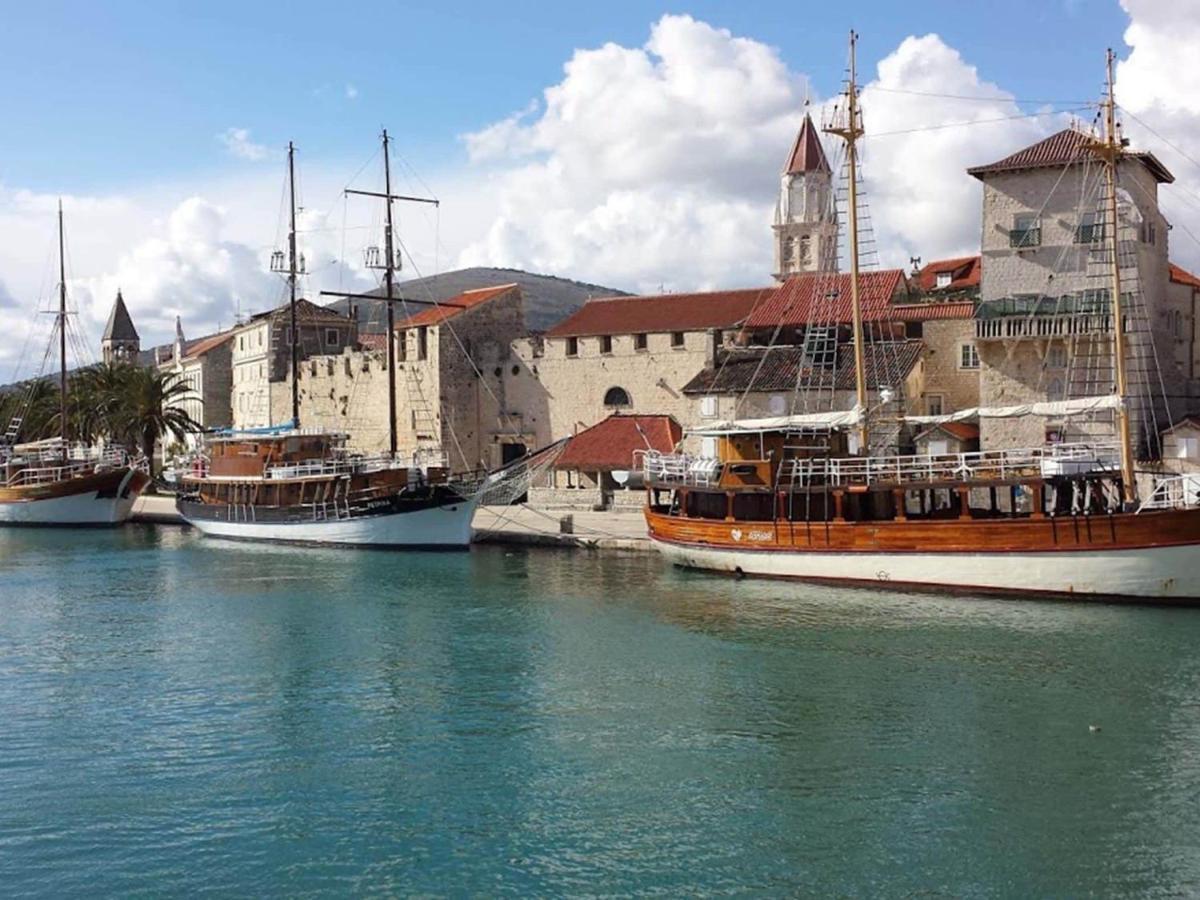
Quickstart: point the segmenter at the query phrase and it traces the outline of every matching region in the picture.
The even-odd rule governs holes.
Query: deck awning
[[[1034,415],[1056,418],[1066,418],[1119,409],[1122,403],[1115,394],[1066,400],[1037,402],[1003,407],[978,407],[965,409],[942,415],[906,416],[904,421],[919,425],[932,425],[968,421],[983,418],[1011,418]]]
[[[689,430],[688,434],[696,436],[721,436],[775,432],[800,431],[808,429],[821,429],[834,430],[857,426],[862,420],[862,407],[856,407],[847,411],[832,411],[816,413],[737,420],[722,421]]]

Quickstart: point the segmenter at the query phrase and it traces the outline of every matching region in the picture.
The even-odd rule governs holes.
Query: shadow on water
[[[480,548],[461,554],[359,552],[213,541],[183,529],[130,528],[107,532],[0,532],[0,797],[0,882],[26,893],[178,893],[200,889],[244,893],[687,893],[981,894],[1192,893],[1200,884],[1192,837],[1200,831],[1197,611],[953,598],[716,578],[668,569],[656,558]]]

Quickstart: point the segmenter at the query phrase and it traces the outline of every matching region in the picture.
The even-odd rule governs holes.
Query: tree
[[[68,401],[71,424],[70,433],[76,439],[91,443],[101,437],[120,439],[119,417],[126,398],[135,367],[124,361],[98,363],[72,374],[69,388]]]
[[[121,379],[121,391],[118,402],[112,407],[110,424],[113,436],[139,448],[148,460],[153,476],[153,461],[155,444],[160,438],[169,435],[182,442],[188,434],[199,432],[200,427],[181,406],[182,400],[190,399],[191,389],[176,373],[165,373],[153,368],[128,366]]]

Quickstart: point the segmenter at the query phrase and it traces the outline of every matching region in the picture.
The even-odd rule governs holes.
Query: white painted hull
[[[894,553],[745,550],[683,544],[654,539],[654,543],[668,560],[679,566],[728,573],[827,582],[1004,593],[1061,594],[1140,598],[1150,600],[1200,600],[1200,547],[1192,545],[1116,550],[1086,550],[1063,552],[932,553],[912,552]]]
[[[403,548],[449,548],[469,546],[472,538],[471,523],[477,503],[475,498],[449,505],[413,511],[345,519],[295,523],[224,522],[184,517],[187,522],[205,535],[232,539],[351,546]]]
[[[8,501],[0,502],[0,525],[100,526],[121,524],[129,519],[136,497],[133,493],[126,497],[100,497],[95,490],[84,493],[43,499]]]

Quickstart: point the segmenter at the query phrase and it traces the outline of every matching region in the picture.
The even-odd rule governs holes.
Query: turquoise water
[[[1195,895],[1200,880],[1200,610],[940,598],[725,580],[664,569],[657,559],[478,549],[468,554],[413,555],[289,549],[213,542],[179,529],[94,532],[0,531],[0,893],[6,895],[166,896],[206,891],[247,896],[382,895],[745,894],[866,896]]]

